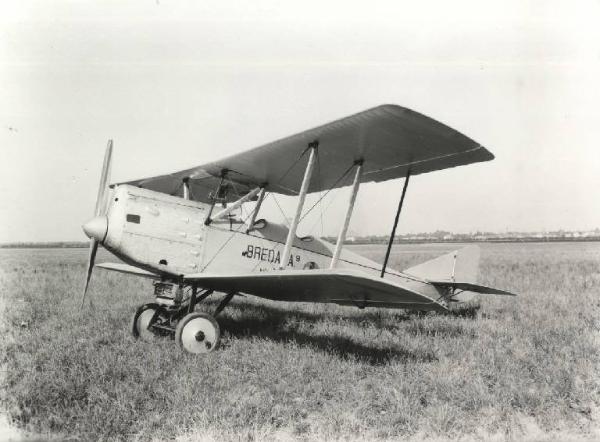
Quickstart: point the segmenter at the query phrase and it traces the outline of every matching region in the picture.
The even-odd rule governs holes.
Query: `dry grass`
[[[565,244],[485,245],[482,251],[482,283],[514,290],[522,295],[516,299],[485,298],[477,315],[409,315],[400,311],[351,309],[334,306],[277,304],[247,297],[233,301],[224,311],[220,320],[224,335],[222,350],[204,358],[182,354],[168,338],[152,343],[135,342],[129,334],[129,319],[136,306],[149,300],[150,283],[132,277],[96,271],[90,295],[94,305],[79,312],[76,300],[81,286],[85,257],[84,250],[0,250],[2,327],[1,357],[5,371],[2,403],[14,425],[36,433],[73,436],[82,440],[221,439],[361,439],[436,438],[546,440],[571,435],[574,439],[598,437],[599,369],[600,243]],[[402,268],[443,253],[449,246],[402,246],[393,256],[393,267]],[[364,246],[358,251],[376,259],[384,254],[380,246]]]

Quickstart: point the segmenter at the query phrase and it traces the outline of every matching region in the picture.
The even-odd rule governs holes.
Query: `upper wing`
[[[348,270],[334,269],[318,269],[302,271],[280,271],[233,275],[192,274],[184,276],[185,281],[195,283],[204,288],[225,292],[240,292],[278,301],[315,302],[330,302],[345,305],[354,305],[359,307],[372,306],[407,308],[437,309],[444,310],[443,306],[427,296],[401,286],[391,281]]]
[[[363,160],[362,182],[377,182],[406,176],[408,170],[414,175],[494,159],[493,155],[479,144],[444,124],[409,109],[394,105],[383,105],[217,161],[175,173],[133,181],[126,183],[173,195],[182,195],[182,180],[189,179],[193,199],[203,201],[208,197],[208,189],[214,189],[224,171],[237,194],[233,199],[248,192],[253,187],[264,185],[268,191],[295,196],[299,192],[307,159],[306,151],[308,143],[318,140],[318,167],[309,187],[309,193],[347,185],[352,181],[350,175],[340,180],[346,170],[357,160]]]

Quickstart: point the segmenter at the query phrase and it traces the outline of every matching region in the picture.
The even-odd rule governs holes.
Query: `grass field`
[[[100,270],[94,273],[89,299],[93,302],[80,313],[77,302],[83,279],[86,250],[0,250],[1,355],[3,368],[2,408],[14,426],[33,433],[85,440],[178,440],[351,439],[576,440],[600,440],[599,330],[600,326],[600,243],[557,243],[549,244],[482,244],[481,283],[518,292],[518,299],[485,297],[476,316],[429,314],[422,317],[391,310],[362,310],[325,305],[282,304],[249,298],[235,299],[219,318],[224,335],[221,350],[202,358],[181,353],[172,340],[162,339],[154,343],[137,342],[129,335],[130,317],[138,305],[151,300],[149,282]],[[454,245],[403,245],[395,248],[391,265],[401,269],[449,251]],[[380,260],[384,251],[381,246],[358,246],[354,250]]]

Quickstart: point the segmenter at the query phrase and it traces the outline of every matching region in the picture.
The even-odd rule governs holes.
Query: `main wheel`
[[[153,303],[148,304],[145,304],[139,307],[133,316],[132,321],[132,333],[135,338],[139,338],[145,341],[149,341],[159,335],[150,327],[160,319],[161,314],[164,314],[164,309],[159,304]]]
[[[212,352],[218,348],[220,341],[220,328],[216,320],[211,316],[205,313],[197,312],[193,312],[183,317],[179,322],[176,329],[175,339],[180,347],[187,352],[195,354],[200,354]]]

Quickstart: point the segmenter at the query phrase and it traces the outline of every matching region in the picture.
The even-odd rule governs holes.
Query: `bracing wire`
[[[236,229],[232,230],[230,235],[223,243],[220,247],[214,254],[211,258],[202,268],[201,272],[203,272],[214,260],[235,235],[237,233],[241,230],[242,227],[245,227],[246,223],[250,216],[250,213],[240,224]]]
[[[275,202],[279,210],[282,215],[284,223],[289,229],[290,226],[288,220],[286,216],[277,199],[274,194],[270,194]]]
[[[335,188],[336,188],[337,184],[341,182],[352,169],[355,165],[353,164],[340,176],[321,198],[308,209],[300,219],[301,222],[326,196]]]
[[[300,160],[308,150],[304,150],[296,159],[284,173],[274,182],[274,186],[278,184],[287,176]],[[263,197],[263,201],[266,201],[267,197],[271,196],[275,202],[279,210],[282,215],[284,222],[289,229],[289,224],[285,213],[281,207],[273,192],[269,192],[267,191]]]
[[[248,220],[252,213],[251,211],[243,220],[239,227],[232,231],[231,235],[226,239],[216,252],[211,258],[202,268],[201,272],[203,272],[214,260],[235,235],[235,234],[239,232],[242,227],[246,225],[247,220]],[[274,184],[279,184],[288,174],[299,161],[303,157],[307,150],[304,150],[296,159],[286,171]],[[279,205],[279,204],[275,198],[274,194],[271,194],[283,216],[285,221],[285,214]],[[265,198],[270,194],[268,193],[262,198]]]
[[[296,159],[291,165],[284,173],[281,177],[276,180],[274,184],[276,185],[281,183],[283,180],[296,165],[304,155],[307,151],[309,149],[305,149]]]
[[[322,207],[321,205],[321,209],[322,213],[326,212],[331,205],[335,199],[335,197],[333,198],[331,198],[327,203],[325,207]],[[319,219],[317,219],[313,224],[308,231],[310,233],[314,230],[316,226],[319,221]]]

